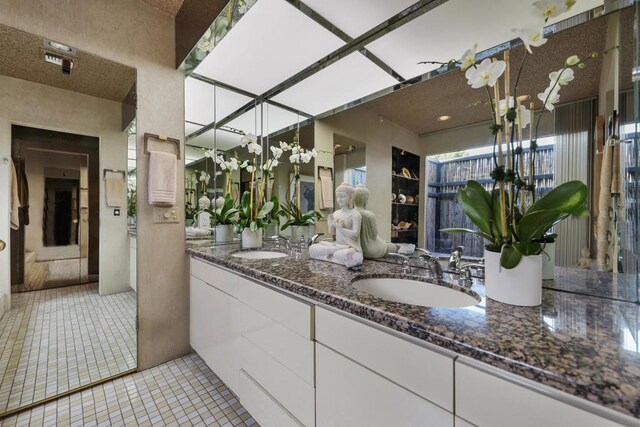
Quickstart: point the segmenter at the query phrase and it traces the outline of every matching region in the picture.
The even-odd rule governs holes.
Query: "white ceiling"
[[[246,92],[262,95],[341,47],[346,43],[285,0],[258,0],[197,67],[194,72]],[[422,60],[446,61],[459,58],[464,51],[477,43],[479,52],[515,38],[512,29],[536,23],[537,18],[530,0],[450,0],[367,45],[367,49],[391,69],[407,79],[426,73],[439,66],[417,65]],[[399,83],[390,74],[357,51],[335,62],[275,96],[273,100],[308,114],[319,115]],[[304,4],[352,38],[356,38],[411,6],[414,0],[303,0]],[[214,103],[213,87],[207,83],[188,77],[185,82],[185,119],[205,126],[214,121],[213,107]],[[221,88],[216,88],[216,114],[219,121],[249,102],[252,98]],[[269,134],[307,118],[270,105],[267,125]],[[261,134],[255,127],[255,111],[251,110],[224,124],[243,131]],[[578,0],[569,14],[562,15],[549,23],[567,18],[602,5],[603,0]],[[224,132],[216,135],[218,148],[238,145],[239,136]],[[187,141],[202,147],[213,147],[213,131]],[[200,127],[187,124],[186,135]]]

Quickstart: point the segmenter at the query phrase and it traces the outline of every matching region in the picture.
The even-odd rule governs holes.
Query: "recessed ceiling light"
[[[446,121],[452,118],[451,117],[450,115],[442,115],[444,116],[440,116],[436,119],[439,121]]]
[[[531,96],[529,95],[521,95],[516,98],[518,101],[523,102],[530,100]]]
[[[69,46],[53,41],[49,41],[48,43],[50,47],[51,47],[57,50],[65,52],[72,52],[73,49]]]
[[[334,147],[336,149],[341,147],[341,145],[339,144],[335,144]]]

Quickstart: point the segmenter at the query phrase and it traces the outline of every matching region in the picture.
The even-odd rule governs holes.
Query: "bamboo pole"
[[[505,136],[507,160],[506,161],[506,171],[513,171],[513,167],[511,143],[511,125],[505,114],[505,130],[504,134]],[[504,76],[505,96],[505,100],[507,111],[509,110],[510,104],[510,59],[509,50],[505,50],[503,58],[506,65]],[[509,192],[509,204],[512,220],[512,226],[515,230],[516,224],[516,219],[514,214],[513,216],[514,200],[514,184],[511,179],[508,184]]]
[[[523,140],[522,117],[520,116],[521,110],[521,101],[516,99],[516,105],[518,116],[518,124],[517,128],[518,136],[517,135],[518,141],[519,152],[518,157],[518,166],[520,179],[524,181],[524,166],[523,143],[522,145]],[[525,208],[525,195],[521,190],[520,195],[520,205],[521,213],[524,214]]]
[[[597,250],[596,263],[598,270],[603,271],[608,269],[606,257],[608,252],[609,210],[611,199],[612,169],[612,151],[609,138],[604,144],[602,166],[600,177],[600,190],[598,206],[597,229]]]
[[[500,210],[501,232],[503,240],[507,240],[507,228],[506,209],[504,180],[499,181]],[[500,116],[499,108],[500,92],[499,85],[497,82],[494,86],[494,97],[495,119],[497,126],[502,123]],[[498,167],[504,166],[503,152],[502,147],[502,132],[497,129],[496,138],[498,145],[498,156],[497,161]]]
[[[529,174],[527,182],[528,185],[531,185],[529,192],[530,192],[530,203],[533,203],[535,196],[535,189],[533,185],[535,181],[534,170],[534,152],[530,150],[529,155]],[[533,101],[530,104],[530,109],[531,119],[529,127],[529,140],[531,141],[535,137],[533,129],[535,111]]]
[[[296,209],[297,207],[298,212],[300,212],[301,201],[300,192],[300,185],[299,170],[299,166],[297,163],[294,167],[295,181],[296,204]]]

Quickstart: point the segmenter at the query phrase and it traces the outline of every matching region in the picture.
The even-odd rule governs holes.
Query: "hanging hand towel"
[[[149,174],[148,181],[149,203],[155,205],[172,206],[176,204],[177,156],[171,153],[151,151],[149,159]]]
[[[122,173],[117,173],[107,172],[105,179],[105,187],[106,203],[108,207],[113,207],[115,208],[124,206],[126,197],[125,182]]]
[[[20,205],[18,187],[17,175],[15,167],[13,162],[11,162],[11,198],[10,221],[10,228],[14,230],[18,230],[20,224],[19,219],[19,211]]]

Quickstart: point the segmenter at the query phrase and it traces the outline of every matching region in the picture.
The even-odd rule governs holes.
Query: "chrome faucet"
[[[318,233],[314,235],[313,235],[310,240],[308,245],[310,246],[318,242],[317,241],[317,240],[319,237],[324,235],[324,233]]]
[[[457,246],[451,254],[449,258],[448,269],[453,272],[459,272],[461,266],[462,256],[464,252],[464,246]]]
[[[426,265],[432,277],[434,277],[441,280],[444,276],[442,268],[437,258],[429,251],[425,249],[421,248],[415,248],[415,252],[421,253],[418,256]]]
[[[395,258],[400,258],[402,261],[402,273],[405,274],[409,274],[413,271],[412,270],[410,263],[410,258],[407,256],[402,254],[396,253],[389,253],[388,256]]]
[[[274,243],[275,249],[279,251],[281,248],[280,249],[280,245],[281,241],[283,243],[286,250],[291,251],[292,249],[292,244],[290,240],[284,237],[277,235],[264,239],[266,240],[275,242]]]

